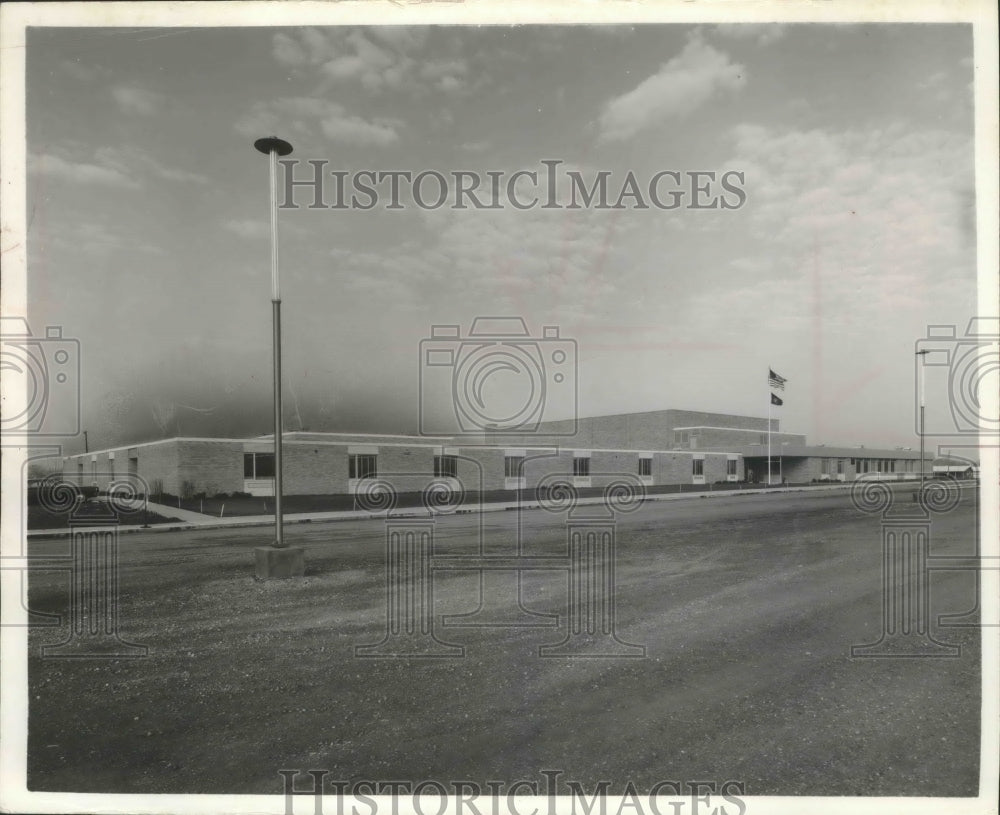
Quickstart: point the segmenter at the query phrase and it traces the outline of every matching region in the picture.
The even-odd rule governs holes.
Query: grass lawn
[[[270,514],[274,512],[274,497],[241,497],[179,498],[172,495],[152,499],[166,506],[177,506],[182,509],[201,513],[215,517],[237,517]],[[283,501],[284,514],[344,511],[351,511],[360,509],[353,495],[285,495]],[[648,494],[657,494],[754,489],[764,487],[756,484],[725,483],[701,485],[691,484],[663,485],[647,488]],[[496,490],[480,493],[466,493],[462,504],[469,505],[479,503],[510,502],[517,499],[517,492]],[[421,506],[421,494],[413,492],[400,494],[397,498],[397,506],[403,508]],[[582,497],[596,497],[603,494],[602,488],[578,488],[578,494]],[[521,492],[521,500],[532,501],[536,499],[531,490]]]
[[[28,505],[28,530],[68,528],[71,514],[67,512],[54,512],[38,505]],[[139,512],[121,517],[120,522],[127,524],[159,524],[177,522],[176,518],[166,517],[153,512]],[[92,500],[82,503],[72,516],[77,519],[95,520],[106,515],[106,505],[101,501]]]

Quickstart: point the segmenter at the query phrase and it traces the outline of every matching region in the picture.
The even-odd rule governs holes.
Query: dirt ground
[[[979,787],[980,631],[974,628],[933,629],[937,639],[962,646],[959,658],[851,659],[850,646],[877,641],[882,624],[880,518],[859,513],[844,492],[720,497],[651,503],[617,520],[617,631],[621,640],[646,646],[643,659],[539,658],[538,646],[560,640],[566,629],[567,577],[559,570],[524,573],[523,604],[534,613],[560,615],[561,628],[442,628],[440,638],[465,647],[463,659],[360,659],[354,647],[382,640],[386,628],[385,524],[378,520],[290,526],[288,541],[306,548],[307,576],[300,580],[255,582],[252,547],[270,542],[267,528],[132,534],[122,537],[120,559],[120,634],[149,648],[145,659],[42,659],[39,648],[66,638],[66,627],[30,630],[29,789],[91,792],[282,793],[279,768],[327,769],[335,779],[541,780],[541,769],[558,769],[589,786],[601,778],[647,790],[660,779],[742,780],[747,795],[973,796]],[[435,554],[512,552],[555,557],[566,551],[565,515],[508,511],[437,520]],[[958,509],[932,519],[932,554],[971,554],[976,544],[976,495],[968,489]],[[479,574],[458,569],[434,574],[434,614],[465,614],[477,608]],[[975,607],[976,574],[942,570],[931,577],[932,617]],[[67,612],[67,575],[41,571],[30,576],[29,604],[35,611]],[[32,555],[65,551],[66,541],[33,541]],[[499,615],[517,610],[492,596],[486,609]]]

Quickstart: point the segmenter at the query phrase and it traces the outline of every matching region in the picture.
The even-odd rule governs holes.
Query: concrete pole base
[[[278,548],[273,546],[261,546],[254,549],[255,556],[256,578],[261,580],[268,579],[303,577],[305,568],[304,551],[303,547],[286,547]]]

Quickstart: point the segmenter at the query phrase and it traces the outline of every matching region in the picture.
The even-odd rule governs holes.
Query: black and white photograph
[[[996,813],[1000,730],[1000,407],[997,10],[993,3],[399,2],[19,3],[2,7],[2,608],[0,810],[7,812],[273,813],[277,815],[750,815],[801,812]]]

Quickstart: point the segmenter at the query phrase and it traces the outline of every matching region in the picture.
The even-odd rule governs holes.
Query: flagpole
[[[771,422],[772,406],[770,376],[771,370],[769,366],[767,394],[768,392],[768,423],[767,434],[768,443],[767,466],[767,478],[766,485],[769,487],[771,483],[771,434],[772,420]]]

